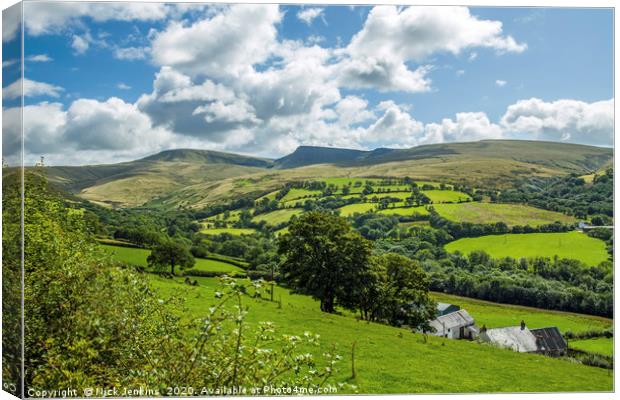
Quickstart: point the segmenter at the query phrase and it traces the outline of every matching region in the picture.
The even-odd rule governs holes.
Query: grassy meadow
[[[450,252],[460,251],[464,255],[476,250],[483,250],[495,258],[509,257],[516,258],[548,257],[552,258],[556,255],[560,258],[578,259],[590,266],[594,266],[608,259],[608,255],[605,243],[601,240],[590,237],[583,233],[575,231],[559,233],[539,233],[492,235],[473,238],[463,238],[447,244],[444,248]]]
[[[350,204],[342,207],[338,209],[340,211],[340,215],[346,217],[354,215],[356,213],[360,213],[360,214],[368,212],[376,209],[377,205],[373,203],[356,203],[354,204]]]
[[[613,376],[606,370],[542,356],[518,353],[472,342],[432,337],[425,344],[422,336],[401,328],[359,321],[350,314],[343,315],[322,313],[317,302],[306,296],[293,294],[283,288],[276,286],[274,298],[281,301],[281,306],[263,299],[246,299],[245,304],[248,308],[248,323],[255,324],[262,321],[273,321],[281,334],[299,334],[310,331],[321,335],[321,350],[317,352],[331,351],[333,345],[344,358],[335,375],[337,381],[355,384],[359,393],[446,393],[540,391],[608,391],[613,388]],[[184,286],[180,281],[151,276],[152,285],[163,297],[184,294],[188,318],[200,317],[215,302],[214,293],[219,287],[218,280],[213,278],[197,278],[199,287]],[[355,359],[357,378],[352,381],[350,367],[351,345],[356,342]],[[557,314],[558,321],[562,319],[562,314],[538,310],[542,317]],[[476,368],[463,368],[463,365],[472,365]],[[581,323],[590,319],[584,316]]]
[[[150,250],[144,249],[123,247],[108,245],[100,245],[104,250],[112,255],[113,259],[117,261],[133,265],[138,265],[144,267],[148,267],[147,258],[150,253]],[[195,264],[191,269],[204,272],[222,272],[232,274],[244,272],[245,271],[238,266],[217,260],[196,258],[195,260]]]
[[[571,223],[576,222],[575,218],[564,214],[519,204],[507,204],[470,202],[459,204],[437,204],[433,205],[436,211],[444,218],[457,222],[466,222],[483,224],[486,223],[505,222],[508,226],[523,225],[537,226],[551,223],[558,221],[565,223]]]
[[[267,225],[277,225],[288,222],[294,215],[299,215],[304,211],[301,209],[281,209],[263,214],[260,214],[254,217],[253,217],[252,221],[256,222],[265,221]]]
[[[256,232],[254,229],[250,228],[214,228],[208,227],[210,228],[205,228],[200,232],[207,235],[229,234],[238,236],[239,235],[250,235]]]
[[[429,197],[433,203],[455,203],[469,201],[471,200],[471,197],[465,193],[460,192],[451,190],[426,190],[421,192]]]
[[[569,347],[575,349],[603,355],[609,357],[613,356],[613,338],[599,337],[595,338],[576,340],[569,340]]]
[[[428,210],[423,206],[419,206],[417,207],[398,207],[385,209],[378,211],[379,214],[392,215],[404,216],[419,215],[429,215]]]

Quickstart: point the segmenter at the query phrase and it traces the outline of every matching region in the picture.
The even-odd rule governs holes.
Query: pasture
[[[433,205],[436,211],[443,217],[449,220],[457,222],[466,222],[482,224],[488,223],[505,222],[508,226],[523,225],[538,226],[555,222],[572,223],[576,222],[574,217],[551,211],[540,209],[525,205],[519,204],[510,204],[488,203],[468,202],[470,203],[452,204],[437,204]]]
[[[112,258],[117,261],[133,265],[138,265],[144,267],[148,267],[147,258],[151,251],[146,249],[130,248],[117,246],[101,245],[102,247],[107,253],[112,254]],[[237,266],[218,260],[195,258],[195,265],[190,269],[206,272],[222,272],[231,273],[231,274],[244,272],[244,270]]]
[[[217,235],[227,233],[225,234],[230,234],[235,236],[244,235],[250,235],[256,232],[254,229],[250,228],[205,228],[199,232],[208,235]]]
[[[471,197],[465,193],[451,190],[426,190],[421,192],[429,197],[433,203],[455,203],[469,201],[471,200]]]
[[[376,204],[370,203],[356,203],[354,204],[350,204],[339,208],[341,216],[346,217],[354,215],[356,213],[360,213],[360,214],[368,212],[376,209]]]
[[[517,353],[471,342],[432,337],[425,344],[422,336],[405,329],[358,321],[352,315],[327,314],[320,311],[318,303],[307,296],[292,294],[286,289],[276,286],[274,298],[281,301],[281,307],[265,299],[246,298],[243,304],[248,307],[247,321],[254,326],[262,321],[272,321],[276,326],[278,334],[302,334],[307,331],[321,335],[321,347],[307,349],[318,355],[335,347],[337,353],[343,356],[344,360],[338,364],[335,374],[336,381],[355,384],[359,393],[377,394],[382,393],[443,393],[543,391],[612,391],[613,377],[606,370],[543,356]],[[184,285],[178,280],[164,279],[154,276],[150,279],[153,286],[163,298],[185,292],[187,312],[185,318],[197,318],[205,315],[207,309],[215,303],[214,293],[219,288],[218,279],[198,277],[199,287]],[[355,359],[357,378],[352,380],[350,366],[352,342],[356,342]],[[475,365],[477,368],[463,368],[463,365]],[[354,391],[350,388],[343,390],[340,394]]]
[[[420,206],[418,207],[398,207],[385,209],[378,211],[379,214],[392,215],[406,216],[419,215],[428,215],[429,213],[425,206]]]
[[[318,190],[311,190],[296,188],[291,188],[288,192],[279,202],[286,202],[305,198],[318,197],[320,196],[322,192]]]
[[[613,343],[614,338],[598,337],[596,338],[585,339],[577,340],[568,340],[569,346],[571,348],[612,357],[614,348]]]
[[[516,259],[520,258],[547,257],[552,258],[556,255],[560,258],[576,259],[585,263],[589,266],[595,266],[608,259],[606,244],[601,240],[590,237],[583,233],[575,231],[560,233],[539,233],[492,235],[473,238],[463,238],[447,244],[444,248],[449,252],[461,251],[464,255],[476,250],[483,250],[494,258],[511,257]]]
[[[252,221],[256,222],[265,221],[267,225],[272,225],[270,226],[278,225],[282,223],[287,223],[292,216],[301,214],[304,211],[301,209],[282,209],[270,212],[253,217]]]

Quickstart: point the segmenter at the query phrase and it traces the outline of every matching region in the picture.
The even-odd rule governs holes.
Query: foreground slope
[[[321,351],[332,351],[332,346],[336,344],[336,351],[345,358],[339,365],[336,380],[357,385],[360,393],[376,394],[383,393],[456,393],[479,392],[600,391],[610,391],[613,387],[613,375],[606,370],[542,356],[517,353],[471,342],[429,337],[426,344],[421,334],[415,334],[403,329],[359,321],[352,316],[321,313],[317,303],[306,296],[292,294],[285,289],[276,286],[274,299],[281,299],[281,307],[276,303],[258,299],[245,299],[245,305],[249,306],[248,320],[251,324],[263,321],[273,321],[281,334],[300,334],[307,330],[321,335]],[[190,287],[174,280],[151,277],[152,285],[164,296],[186,292],[188,317],[200,317],[215,302],[214,294],[218,287],[217,279],[210,278],[198,278],[200,286]],[[356,341],[355,360],[357,379],[350,380],[351,345]]]

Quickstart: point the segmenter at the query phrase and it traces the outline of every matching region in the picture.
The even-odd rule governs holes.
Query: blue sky
[[[25,126],[27,159],[34,159],[43,153],[53,162],[74,164],[123,161],[173,147],[195,147],[274,157],[282,156],[303,144],[371,149],[377,147],[406,147],[441,142],[507,138],[512,139],[551,140],[610,146],[613,138],[613,14],[610,9],[544,8],[383,7],[234,5],[217,7],[138,4],[49,3],[25,8]],[[3,94],[5,119],[15,102],[16,64],[11,64],[11,50],[19,37],[3,31]]]

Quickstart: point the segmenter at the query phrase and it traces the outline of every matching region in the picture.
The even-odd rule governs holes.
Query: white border
[[[591,8],[595,7],[616,8],[616,2],[612,0],[520,0],[464,0],[454,1],[426,0],[419,1],[405,0],[383,0],[379,1],[365,0],[344,1],[340,0],[286,0],[280,4],[305,4],[366,5],[383,4],[406,5],[457,5],[487,7],[584,7]],[[616,398],[620,398],[620,394],[615,393],[565,393],[531,394],[520,393],[510,394],[461,394],[439,395],[359,395],[368,398],[382,398],[428,400],[453,400],[457,399],[468,400],[480,399],[497,400],[505,399],[510,400],[558,399],[567,400],[594,400]],[[268,1],[252,0],[248,1],[228,0],[213,0],[209,1],[199,0],[166,0],[167,3],[275,3]],[[614,9],[614,100],[618,87],[618,82],[615,78],[617,70],[615,56],[618,52],[619,32],[615,29],[617,17]],[[618,323],[617,312],[620,301],[617,295],[619,289],[614,286],[614,328],[617,332]],[[619,162],[616,156],[614,160],[615,177],[614,184],[614,196],[618,187],[618,179],[617,175]],[[2,0],[2,10],[20,2],[15,0]],[[620,378],[619,374],[614,369],[614,389],[619,389]],[[620,270],[618,266],[620,262],[614,253],[614,283],[616,273]],[[0,400],[11,399],[16,399],[4,391],[0,391]],[[620,340],[614,340],[614,354],[620,354]],[[360,396],[329,396],[330,399],[352,399]],[[614,215],[618,217],[620,211],[617,203],[614,198]],[[303,399],[325,399],[325,396],[304,396]],[[89,0],[88,2],[111,2],[108,0]],[[617,114],[617,106],[614,101],[614,121]],[[156,2],[147,0],[131,0],[131,2]],[[277,399],[277,397],[260,397],[264,399]],[[251,397],[243,397],[240,399],[256,399]],[[0,45],[0,59],[3,53]],[[2,121],[2,113],[0,113],[0,125]],[[2,27],[2,22],[0,17],[0,30]],[[0,154],[2,149],[2,145],[0,140]],[[83,0],[70,0],[74,1],[87,2]],[[617,229],[618,224],[614,223]],[[0,75],[0,85],[2,80]]]

